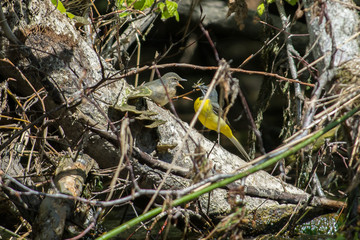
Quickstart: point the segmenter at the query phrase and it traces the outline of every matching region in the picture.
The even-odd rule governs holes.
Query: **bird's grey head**
[[[215,88],[215,86],[210,93],[209,97],[208,97],[212,102],[214,104],[218,104],[218,94]],[[209,88],[209,87],[205,85],[201,85],[197,87],[201,90],[201,91],[203,95],[202,97],[203,99],[206,94]]]
[[[173,72],[170,72],[165,74],[160,78],[163,80],[164,80],[168,81],[169,85],[178,86],[182,87],[183,88],[179,83],[179,81],[187,81],[187,80],[182,78],[177,74]]]

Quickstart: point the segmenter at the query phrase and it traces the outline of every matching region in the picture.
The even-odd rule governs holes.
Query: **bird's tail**
[[[239,141],[233,136],[227,138],[229,138],[229,139],[236,147],[245,159],[245,160],[249,161],[251,160],[248,154],[243,147]]]

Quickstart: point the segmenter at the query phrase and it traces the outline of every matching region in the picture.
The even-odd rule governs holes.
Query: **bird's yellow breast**
[[[210,100],[206,98],[204,106],[198,117],[199,121],[207,128],[211,130],[217,131],[218,127],[218,122],[220,118],[220,132],[229,138],[233,137],[232,131],[231,130],[224,120],[214,113],[212,105]],[[194,104],[194,109],[196,113],[200,107],[200,106],[203,101],[201,98],[197,98]]]

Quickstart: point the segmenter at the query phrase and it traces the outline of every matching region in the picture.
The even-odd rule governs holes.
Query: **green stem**
[[[356,107],[350,111],[346,114],[338,119],[330,123],[324,128],[320,130],[311,137],[303,141],[284,152],[278,155],[267,160],[266,161],[240,173],[228,178],[212,184],[207,187],[194,192],[173,201],[169,206],[169,208],[183,204],[195,199],[206,193],[207,193],[217,188],[223,187],[233,182],[249,175],[260,170],[268,167],[272,165],[281,159],[289,156],[295,153],[306,146],[313,142],[321,136],[352,116],[359,111],[359,107]],[[159,214],[163,211],[163,207],[158,207],[127,222],[110,231],[95,240],[105,240],[115,236],[130,228]]]

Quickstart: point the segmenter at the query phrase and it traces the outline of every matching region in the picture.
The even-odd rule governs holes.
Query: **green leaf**
[[[158,5],[158,9],[159,8],[161,12],[164,12],[165,4],[162,2],[161,1]]]
[[[75,15],[69,12],[66,12],[67,16],[71,19],[72,19],[76,16]]]
[[[69,12],[67,12],[64,6],[60,0],[51,0],[52,4],[56,6],[58,10],[62,13],[64,13],[71,19],[72,19],[76,16],[75,15]]]
[[[64,6],[60,0],[51,0],[52,4],[56,6],[58,10],[62,13],[66,13],[66,10]]]
[[[122,6],[124,2],[124,0],[116,0],[115,4],[118,10],[119,8],[119,10],[122,9],[123,6]]]
[[[173,1],[166,0],[165,3],[161,2],[158,5],[158,7],[161,13],[161,18],[163,19],[167,19],[171,17],[175,17],[176,21],[179,21],[179,15],[177,10],[178,6],[179,5],[175,2],[171,2]]]
[[[133,6],[135,8],[133,9],[142,10],[144,9],[145,1],[146,0],[138,0],[140,1],[136,1]]]
[[[120,18],[128,16],[130,13],[130,12],[125,11],[121,13],[119,13],[119,16]]]
[[[127,7],[132,6],[133,6],[134,2],[136,2],[136,0],[126,0],[126,4],[127,2],[126,6],[129,6]]]
[[[174,14],[174,16],[177,22],[179,22],[179,15],[177,10]]]
[[[260,3],[262,4],[259,4],[257,8],[257,12],[259,16],[262,16],[265,10],[265,6],[264,3]]]
[[[264,3],[262,3],[258,5],[257,10],[258,15],[261,16],[263,15],[265,10],[265,6]],[[284,0],[288,3],[293,6],[297,4],[298,0]],[[276,1],[274,0],[267,0],[266,3],[269,4],[273,3]]]
[[[171,2],[173,1],[166,0],[167,12],[168,10],[169,14],[173,16],[176,11],[177,13],[178,4],[175,2]]]
[[[119,14],[119,17],[125,17],[131,14],[133,12],[130,10],[131,11],[126,11],[129,7],[129,9],[135,9],[141,11],[152,6],[154,2],[154,0],[117,0],[116,2],[116,6],[118,10],[122,10],[124,11]]]
[[[295,6],[298,1],[299,0],[286,0],[286,3],[287,1],[290,5]]]
[[[151,7],[154,3],[154,0],[145,0],[144,9],[147,8]]]
[[[126,4],[127,6],[128,0],[125,5],[125,0],[117,0],[115,4],[118,10],[125,10],[126,8]]]

